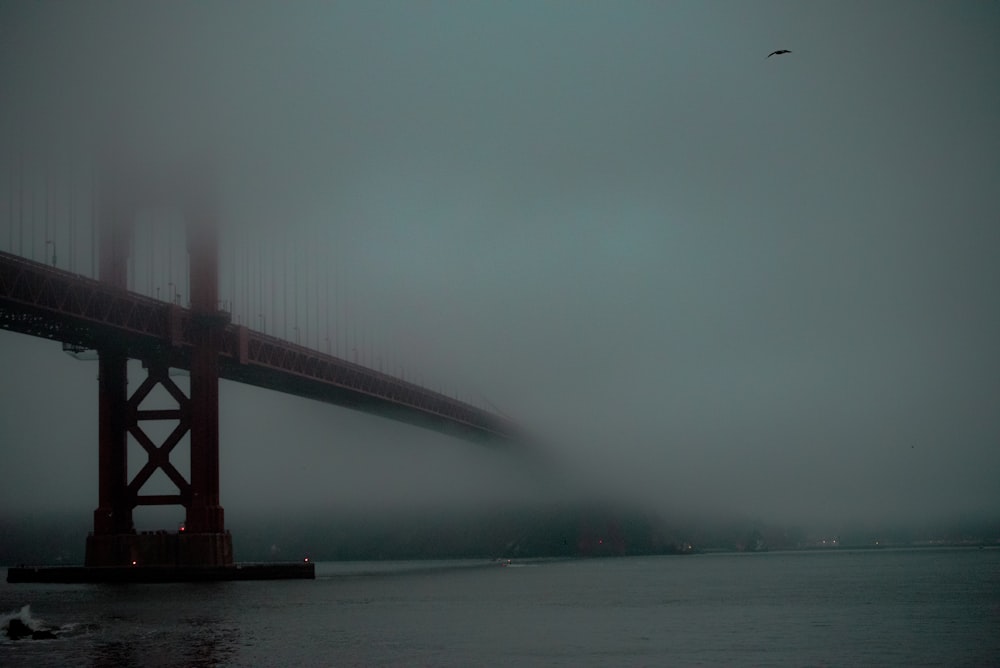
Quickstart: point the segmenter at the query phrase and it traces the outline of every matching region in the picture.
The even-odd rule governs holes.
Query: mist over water
[[[221,229],[220,295],[237,322],[393,373],[513,417],[533,435],[547,465],[345,410],[228,382],[221,387],[222,503],[233,520],[264,514],[380,516],[410,510],[600,503],[648,509],[674,522],[733,518],[813,526],[943,523],[995,517],[1000,504],[1000,304],[994,294],[1000,282],[1000,100],[998,96],[1000,8],[994,3],[842,5],[691,3],[613,5],[517,1],[454,3],[1,3],[0,11],[0,250],[17,252],[34,226],[78,225],[75,250],[60,236],[59,266],[88,273],[87,189],[79,183],[72,216],[66,184],[51,222],[44,221],[42,168],[28,185],[18,180],[24,156],[40,165],[93,160],[120,156],[137,193],[210,186]],[[56,344],[0,331],[0,511],[12,517],[71,510],[87,517],[96,503],[96,365],[62,356]],[[138,219],[131,288],[157,298],[187,300],[182,216],[161,200]],[[30,250],[46,262],[55,249],[39,231]]]

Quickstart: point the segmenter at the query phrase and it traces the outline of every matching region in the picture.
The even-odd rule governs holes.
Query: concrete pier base
[[[155,531],[138,533],[90,534],[87,539],[85,565],[60,567],[13,567],[8,569],[7,582],[12,583],[151,583],[250,580],[315,579],[315,565],[310,562],[237,564],[233,562],[232,540],[230,533],[204,533]]]
[[[12,583],[52,583],[67,584],[90,583],[152,583],[295,579],[315,579],[315,568],[312,562],[290,563],[238,564],[221,567],[193,566],[145,566],[99,567],[76,566],[62,567],[12,567],[8,569],[7,582]]]
[[[233,565],[232,539],[230,533],[202,533],[157,531],[137,533],[98,534],[91,533],[86,540],[85,567],[131,567],[135,566],[180,567],[225,567]]]

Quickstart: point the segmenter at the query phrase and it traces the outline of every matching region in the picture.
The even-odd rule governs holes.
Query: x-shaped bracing
[[[189,399],[169,377],[167,364],[150,363],[147,377],[128,401],[128,431],[146,452],[149,458],[126,488],[132,507],[140,505],[181,505],[188,508],[191,498],[190,484],[169,460],[170,453],[190,429]],[[175,495],[139,495],[139,491],[157,469],[161,469],[176,486],[179,493]],[[176,409],[142,410],[138,407],[158,383],[176,400],[178,405]],[[156,445],[140,426],[140,422],[149,420],[177,420],[177,424],[160,446]]]

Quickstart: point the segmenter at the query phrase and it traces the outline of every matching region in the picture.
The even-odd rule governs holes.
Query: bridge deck
[[[124,348],[133,359],[168,359],[171,367],[189,369],[196,315],[182,307],[108,285],[89,278],[0,251],[0,328],[25,334],[60,341],[68,345],[97,350],[109,346]],[[270,336],[230,322],[229,314],[220,311],[217,315],[223,328],[219,375],[223,378],[363,411],[472,440],[508,440],[518,435],[515,424],[503,417],[423,387],[355,363]]]

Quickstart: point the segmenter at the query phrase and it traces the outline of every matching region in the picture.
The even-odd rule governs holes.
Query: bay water
[[[52,630],[55,639],[0,639],[0,666],[730,666],[1000,666],[1000,548],[924,548],[692,555],[553,561],[458,561],[317,563],[317,580],[140,585],[76,585],[6,584],[6,572],[0,568],[0,626],[15,617],[36,628]]]

